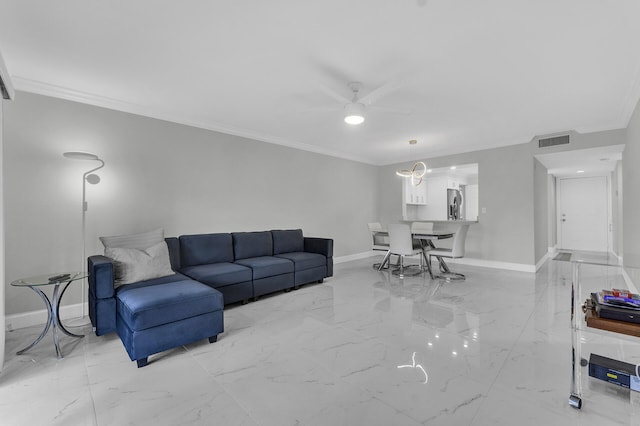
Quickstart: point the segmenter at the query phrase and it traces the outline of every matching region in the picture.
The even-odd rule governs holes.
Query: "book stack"
[[[598,317],[633,323],[640,324],[640,295],[632,293],[626,290],[615,289],[607,290],[602,291],[591,295],[595,306],[595,310]]]

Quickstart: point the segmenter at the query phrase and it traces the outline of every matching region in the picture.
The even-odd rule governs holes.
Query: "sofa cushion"
[[[326,266],[327,262],[327,258],[322,255],[314,253],[302,252],[295,252],[291,253],[285,253],[275,256],[278,257],[290,260],[294,263],[295,267],[295,271],[299,271],[313,268],[322,266]]]
[[[253,279],[257,279],[290,273],[294,273],[294,266],[293,262],[287,259],[271,256],[264,256],[262,257],[256,257],[237,260],[235,263],[246,266],[251,268],[253,272]]]
[[[177,237],[166,237],[165,241],[168,247],[170,261],[172,269],[176,271],[180,269],[180,254],[179,241]]]
[[[271,256],[273,253],[273,247],[272,236],[270,232],[266,231],[262,232],[246,232],[232,233],[233,239],[233,244],[235,260],[265,256]]]
[[[276,255],[284,253],[297,252],[304,252],[304,239],[302,229],[296,229],[294,230],[272,230],[271,232],[273,240],[273,254]]]
[[[105,255],[113,260],[114,266],[114,286],[117,286],[175,274],[171,267],[168,248],[166,243],[163,239],[162,241],[146,249],[111,247],[105,248]]]
[[[130,284],[126,286],[121,286],[115,289],[114,295],[117,295],[120,291],[124,291],[125,288],[129,289],[149,286],[153,286],[159,284],[165,284],[175,282],[190,280],[189,276],[179,273],[174,273],[173,275],[151,279],[138,282]]]
[[[201,283],[191,280],[184,280],[160,284],[136,287],[132,286],[125,286],[117,293],[117,309],[120,316],[127,324],[131,330],[138,331],[216,311],[223,310],[223,298],[221,293],[214,289]]]
[[[105,248],[109,248],[113,247],[138,249],[143,250],[161,242],[164,241],[164,230],[160,228],[154,230],[142,233],[125,235],[113,236],[99,237]]]
[[[183,235],[179,237],[180,246],[181,266],[183,268],[191,266],[224,262],[233,262],[233,247],[231,234],[225,233],[216,233],[212,234]]]
[[[182,268],[180,272],[196,280],[214,287],[219,287],[248,281],[252,281],[252,270],[245,266],[233,263],[225,262],[194,266]]]

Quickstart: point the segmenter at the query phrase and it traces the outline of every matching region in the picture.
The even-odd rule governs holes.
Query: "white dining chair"
[[[411,223],[411,235],[420,234],[425,234],[427,235],[433,233],[434,222],[426,222],[419,221]],[[424,252],[430,250],[431,246],[423,239],[414,238],[414,248],[419,246]],[[425,263],[430,276],[434,279],[430,263],[425,254]]]
[[[420,233],[428,234],[433,232],[433,226],[434,226],[433,222],[412,222],[411,225],[411,233],[414,234],[422,234]]]
[[[442,274],[435,277],[436,278],[443,278],[449,280],[462,280],[466,279],[465,275],[451,271],[442,260],[442,258],[462,258],[465,254],[465,243],[468,230],[470,224],[464,224],[458,229],[454,235],[451,249],[445,248],[433,248],[428,251],[429,259],[431,263],[431,259],[434,255],[438,260]]]
[[[381,251],[385,252],[385,258],[384,262],[378,263],[374,263],[372,267],[382,270],[385,266],[385,264],[389,258],[386,256],[389,252],[389,247],[388,236],[389,235],[385,236],[386,231],[380,223],[375,222],[373,223],[368,223],[368,227],[371,235],[372,241],[372,251]]]
[[[415,246],[412,236],[410,226],[406,224],[390,224],[388,228],[389,238],[389,243],[390,247],[388,256],[393,255],[399,255],[399,268],[393,271],[394,274],[398,274],[400,278],[404,278],[405,274],[405,270],[411,266],[419,266],[418,270],[414,272],[413,271],[408,275],[417,275],[423,271],[422,260],[423,252],[421,248]],[[420,255],[420,265],[412,265],[405,267],[404,261],[406,256],[414,256],[416,255]]]

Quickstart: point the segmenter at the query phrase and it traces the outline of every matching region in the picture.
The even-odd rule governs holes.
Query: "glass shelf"
[[[619,264],[617,257],[601,253],[574,253],[570,261],[572,268],[571,314],[572,360],[572,377],[569,404],[576,408],[581,408],[585,400],[589,400],[590,409],[604,410],[604,412],[616,412],[616,416],[640,416],[640,393],[588,376],[588,361],[591,354],[596,354],[635,365],[640,363],[640,338],[615,332],[586,326],[584,304],[591,297],[591,293],[617,288],[637,292],[635,278],[640,276],[640,269],[625,267]]]

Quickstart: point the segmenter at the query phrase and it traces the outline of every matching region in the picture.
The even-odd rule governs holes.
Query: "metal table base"
[[[68,336],[76,338],[82,338],[85,336],[72,333],[66,329],[60,320],[59,309],[60,311],[60,301],[65,291],[72,282],[68,281],[60,293],[59,292],[60,283],[54,283],[53,298],[52,302],[37,286],[29,285],[28,287],[39,295],[44,302],[47,310],[48,318],[44,328],[40,335],[30,344],[24,348],[16,352],[17,355],[20,355],[33,347],[41,341],[52,326],[53,330],[53,337],[56,354],[58,358],[63,358],[59,343],[59,338],[58,329]]]

